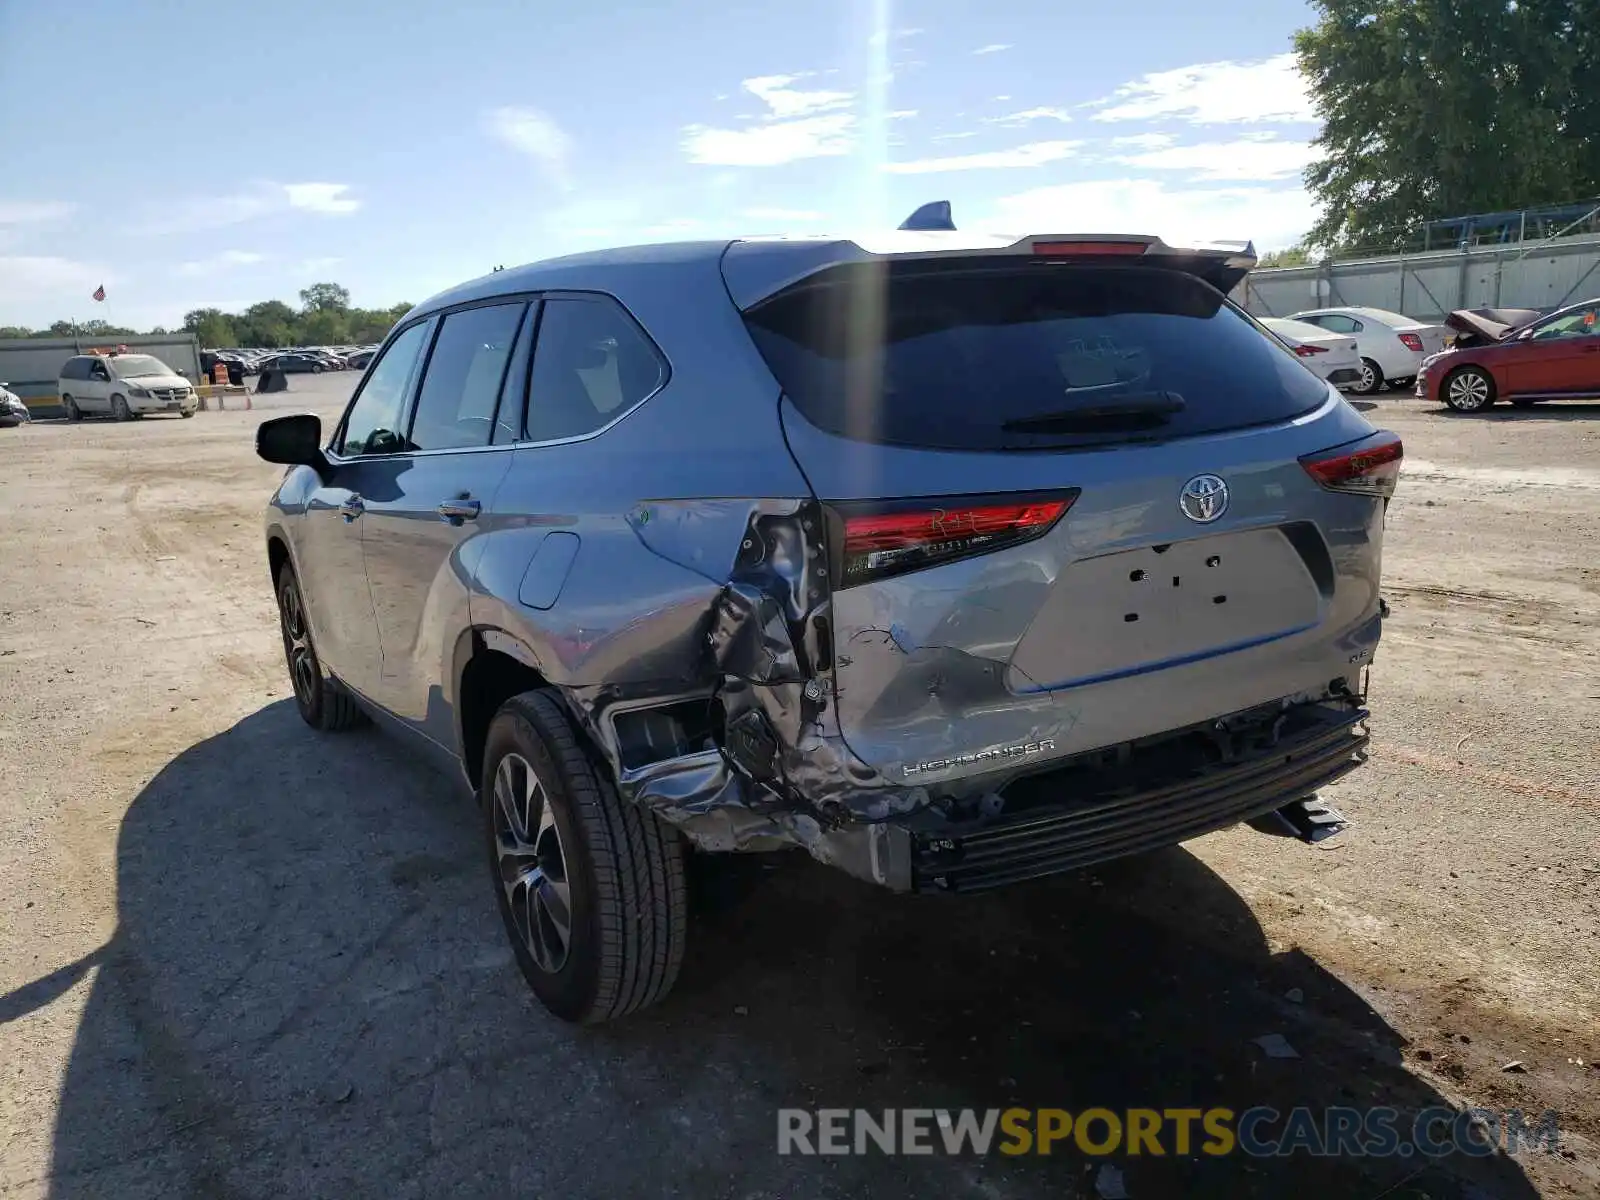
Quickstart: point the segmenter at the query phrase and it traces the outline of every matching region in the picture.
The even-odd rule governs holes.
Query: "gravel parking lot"
[[[1129,1195],[1407,1197],[1597,1195],[1600,1185],[1600,405],[1570,405],[1455,419],[1405,398],[1381,397],[1373,417],[1405,437],[1408,456],[1386,544],[1386,593],[1394,611],[1373,673],[1374,761],[1328,794],[1355,826],[1316,849],[1238,829],[1115,867],[976,899],[895,898],[801,860],[759,878],[742,906],[708,895],[679,987],[661,1008],[597,1032],[566,1028],[537,1008],[514,968],[483,873],[475,812],[440,779],[375,732],[319,738],[301,724],[289,695],[259,524],[278,472],[253,458],[254,425],[291,405],[335,416],[355,376],[302,377],[255,411],[0,430],[0,1072],[0,1194],[19,1197],[577,1195],[1094,1197],[1101,1164],[1071,1149],[1048,1158],[778,1157],[778,1107],[1394,1105],[1410,1113],[1432,1104],[1559,1110],[1567,1153],[1441,1160],[1152,1157],[1119,1160]],[[1266,1058],[1253,1039],[1276,1032],[1299,1058]]]

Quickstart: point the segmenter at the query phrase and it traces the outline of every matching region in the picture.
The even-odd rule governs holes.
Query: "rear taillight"
[[[1023,498],[958,497],[889,502],[848,502],[831,504],[833,539],[838,550],[838,587],[856,585],[1023,543],[1045,534],[1071,506],[1079,493],[1075,491]]]
[[[1420,336],[1414,333],[1401,333],[1398,335],[1401,342],[1409,349],[1415,352],[1423,352],[1425,348],[1422,340]]]
[[[1328,349],[1327,347],[1304,344],[1295,346],[1294,351],[1297,356],[1304,358],[1308,358],[1318,354],[1327,353]]]
[[[1380,432],[1361,441],[1303,457],[1299,460],[1305,469],[1324,489],[1386,498],[1393,495],[1401,469],[1403,450],[1401,439],[1393,433]]]

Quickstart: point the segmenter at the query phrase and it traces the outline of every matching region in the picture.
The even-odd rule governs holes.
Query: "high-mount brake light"
[[[1403,461],[1403,443],[1397,435],[1384,431],[1355,444],[1338,447],[1300,458],[1300,462],[1310,476],[1326,490],[1387,498],[1394,494]]]
[[[1139,256],[1145,254],[1149,244],[1141,241],[1043,241],[1033,243],[1032,249],[1035,256],[1056,257],[1090,257]]]
[[[834,505],[836,517],[842,527],[842,567],[840,587],[864,583],[1011,546],[1037,538],[1049,530],[1071,506],[1079,494],[1075,491],[1045,498],[1014,502],[975,503],[965,498],[904,502],[888,506]]]

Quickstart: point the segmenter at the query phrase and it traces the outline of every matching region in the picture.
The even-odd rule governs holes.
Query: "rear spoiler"
[[[806,237],[751,238],[732,241],[722,257],[722,271],[732,300],[743,311],[833,266],[876,261],[894,262],[994,258],[1139,258],[1150,264],[1195,275],[1226,295],[1254,268],[1258,257],[1250,241],[1219,241],[1173,247],[1158,237],[1118,234],[1033,234],[1020,237],[956,232],[947,201],[923,205],[896,230],[850,238]]]

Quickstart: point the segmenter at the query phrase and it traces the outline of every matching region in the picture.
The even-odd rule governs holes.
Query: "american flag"
[[[104,302],[106,298],[106,292],[102,283],[95,291],[92,295],[93,299],[98,302]]]

